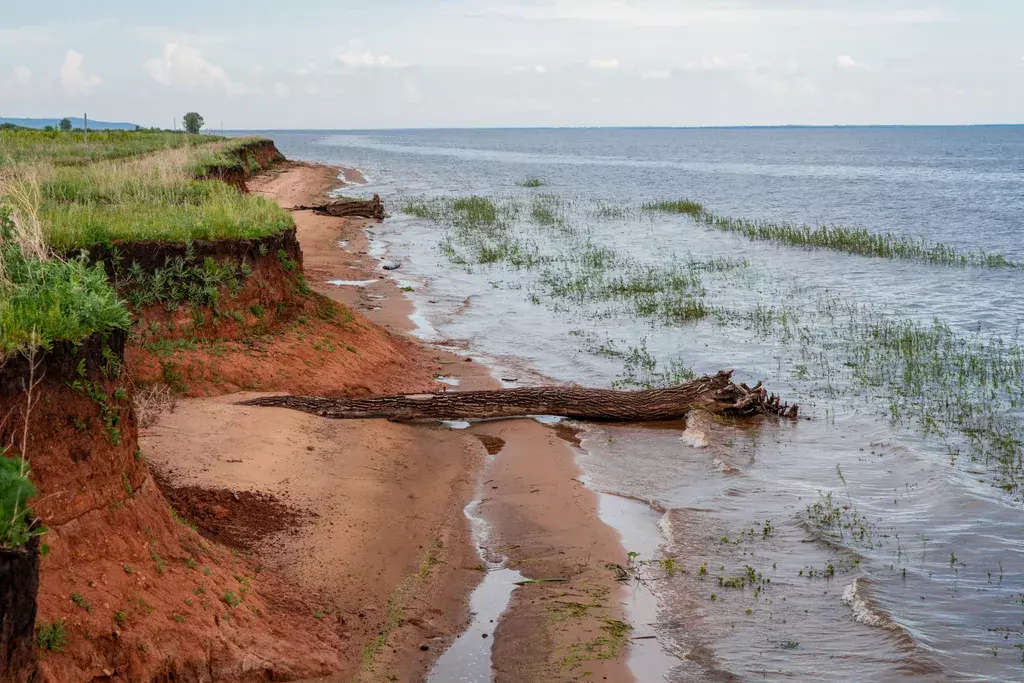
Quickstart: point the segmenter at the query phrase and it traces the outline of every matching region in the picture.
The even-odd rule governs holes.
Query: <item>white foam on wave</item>
[[[736,467],[725,461],[716,455],[712,460],[713,466],[718,470],[724,473],[733,474],[738,473],[740,470]]]
[[[379,280],[376,279],[372,280],[329,280],[328,283],[337,286],[351,286],[364,287],[379,282]]]
[[[856,621],[866,625],[887,628],[891,628],[892,624],[888,616],[875,610],[871,606],[861,595],[859,589],[859,577],[845,587],[840,601],[851,608]]]
[[[688,427],[683,432],[680,440],[694,448],[703,448],[707,447],[709,443],[708,434],[702,430],[696,428]]]

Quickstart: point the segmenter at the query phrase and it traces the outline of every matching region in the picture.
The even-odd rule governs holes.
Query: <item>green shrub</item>
[[[0,547],[21,547],[35,534],[40,533],[40,529],[30,529],[32,512],[27,502],[36,495],[36,489],[28,478],[29,472],[27,466],[23,469],[23,464],[20,458],[5,457],[0,454]]]
[[[40,623],[37,627],[37,646],[43,650],[59,652],[63,651],[67,636],[64,627],[64,619],[51,623]]]
[[[74,258],[68,261],[26,258],[19,248],[5,240],[5,216],[0,215],[0,262],[2,266],[0,281],[0,327],[3,331],[0,341],[0,358],[16,352],[25,352],[35,347],[49,348],[55,341],[77,342],[95,333],[105,333],[115,329],[127,329],[130,324],[130,316],[109,284],[102,266],[88,266],[84,257]]]

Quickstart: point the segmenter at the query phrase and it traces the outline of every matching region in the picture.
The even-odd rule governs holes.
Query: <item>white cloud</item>
[[[661,80],[670,79],[672,76],[671,71],[667,70],[650,70],[652,71],[647,71],[642,74],[642,78],[649,80]]]
[[[539,74],[543,74],[547,73],[547,69],[544,65],[538,64],[531,67],[523,65],[517,65],[510,68],[507,72],[510,73],[522,73],[533,72]]]
[[[307,65],[291,69],[290,68],[290,73],[296,76],[303,77],[308,76],[312,74],[316,71],[317,67],[316,63],[310,61]]]
[[[711,25],[734,26],[743,24],[757,26],[831,25],[846,26],[892,26],[937,23],[951,20],[952,14],[937,8],[877,10],[868,8],[840,9],[826,7],[798,8],[781,6],[757,8],[753,2],[717,2],[713,0],[587,0],[502,0],[470,0],[448,8],[455,13],[494,14],[528,20],[543,21],[570,20],[656,28]]]
[[[347,49],[337,56],[338,61],[346,67],[355,68],[399,68],[409,65],[394,59],[388,55],[378,55],[364,48],[360,41],[351,41]]]
[[[28,85],[32,78],[32,71],[28,67],[22,66],[15,66],[13,70],[16,83],[20,85]]]
[[[684,70],[697,72],[712,71],[743,70],[751,67],[751,60],[745,55],[739,55],[728,60],[715,55],[710,58],[701,60],[696,62],[688,62],[682,66]]]
[[[836,65],[841,69],[864,69],[871,68],[865,63],[859,62],[855,60],[849,55],[843,55],[836,58]]]
[[[275,97],[282,98],[286,97],[291,94],[291,88],[287,84],[279,82],[275,82],[272,89],[273,93]]]
[[[103,79],[94,74],[90,75],[81,70],[84,59],[83,55],[70,48],[59,71],[60,82],[65,92],[76,94],[88,94],[91,89],[103,83]]]
[[[187,45],[171,42],[165,45],[163,56],[147,60],[142,67],[157,82],[163,85],[190,88],[220,89],[230,94],[239,94],[245,89],[232,81],[223,68],[207,61],[202,55],[201,51]]]
[[[591,68],[612,70],[617,69],[620,65],[619,60],[614,58],[609,59],[593,59],[588,63]]]

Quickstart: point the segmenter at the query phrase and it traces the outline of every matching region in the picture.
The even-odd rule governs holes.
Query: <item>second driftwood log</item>
[[[357,217],[383,220],[386,215],[385,209],[379,195],[375,194],[371,200],[341,199],[325,204],[308,206],[302,205],[293,207],[291,211],[311,211],[319,215],[325,215],[335,217]]]
[[[517,417],[531,415],[553,415],[588,421],[644,422],[680,419],[692,410],[701,409],[712,413],[733,416],[774,415],[796,418],[797,406],[788,406],[762,388],[760,383],[752,387],[731,382],[731,372],[722,371],[715,375],[698,378],[674,387],[637,391],[619,391],[576,386],[534,387],[496,390],[400,395],[349,399],[299,396],[273,396],[244,401],[242,405],[284,407],[334,419],[384,418],[400,421],[424,419],[484,419]]]

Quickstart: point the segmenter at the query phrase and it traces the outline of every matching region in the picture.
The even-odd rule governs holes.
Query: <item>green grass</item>
[[[204,145],[224,139],[215,136],[165,132],[133,131],[90,131],[87,142],[83,132],[66,132],[20,129],[0,131],[0,167],[31,160],[45,160],[60,166],[78,166],[105,160],[123,159],[147,155],[163,150]]]
[[[700,203],[690,200],[665,201],[643,204],[644,211],[688,215],[698,222],[720,231],[738,234],[752,241],[763,241],[807,248],[822,249],[870,257],[913,260],[942,265],[996,268],[1020,266],[998,253],[988,253],[981,250],[966,252],[942,243],[929,243],[923,238],[916,239],[888,232],[874,233],[866,229],[834,225],[814,226],[792,223],[734,218],[720,215],[707,210]]]
[[[127,329],[131,321],[128,313],[109,284],[102,266],[90,266],[81,258],[64,261],[26,258],[16,246],[3,244],[3,219],[0,215],[0,258],[3,264],[3,276],[0,280],[0,327],[3,331],[0,341],[0,357],[41,347],[48,350],[55,341],[78,342],[96,333],[106,333],[116,329]]]
[[[45,234],[49,243],[57,250],[68,251],[78,247],[122,241],[136,242],[151,241],[182,243],[194,240],[210,240],[226,238],[257,239],[282,232],[295,226],[291,216],[275,204],[262,198],[242,195],[217,182],[222,187],[211,190],[200,204],[160,204],[138,203],[113,205],[77,204],[52,204],[44,206],[42,214],[46,224]]]
[[[517,183],[520,187],[527,188],[535,188],[544,186],[546,184],[543,180],[539,178],[534,177],[521,180]]]
[[[30,528],[32,513],[27,502],[36,495],[36,489],[29,479],[29,469],[21,458],[4,457],[4,449],[0,449],[0,547],[14,548],[24,546],[37,531]]]
[[[961,462],[969,469],[988,468],[991,483],[1024,500],[1024,427],[1019,416],[1024,404],[1024,345],[1019,341],[979,332],[958,332],[942,320],[924,322],[855,302],[848,297],[825,293],[808,302],[790,302],[797,297],[783,294],[781,304],[756,306],[738,319],[758,337],[776,339],[793,347],[794,377],[811,384],[818,395],[843,401],[863,393],[879,398],[879,407],[894,425],[912,425],[943,448],[953,464]]]
[[[240,597],[231,590],[227,590],[222,597],[221,600],[227,605],[231,608],[237,607],[243,601]]]
[[[662,200],[664,201],[651,202],[643,204],[642,208],[647,211],[675,214],[685,214],[695,216],[699,216],[704,212],[704,208],[700,203],[689,200]]]
[[[60,619],[55,622],[51,623],[42,622],[37,625],[37,630],[36,641],[39,648],[47,651],[62,652],[67,639],[67,635],[64,626],[64,620]]]
[[[261,138],[242,138],[225,141],[202,135],[192,144],[170,145],[179,138],[156,135],[150,144],[139,144],[146,138],[128,138],[138,144],[128,146],[116,135],[109,144],[116,148],[109,154],[103,154],[104,139],[90,141],[90,149],[97,151],[88,164],[60,165],[49,156],[51,148],[41,143],[37,149],[25,147],[21,162],[3,183],[0,200],[6,193],[21,212],[39,219],[47,243],[59,252],[68,253],[82,247],[119,241],[158,241],[182,243],[192,240],[231,238],[255,239],[293,228],[292,216],[274,203],[255,196],[245,195],[217,180],[203,180],[228,167],[252,167],[257,162],[244,149]]]

